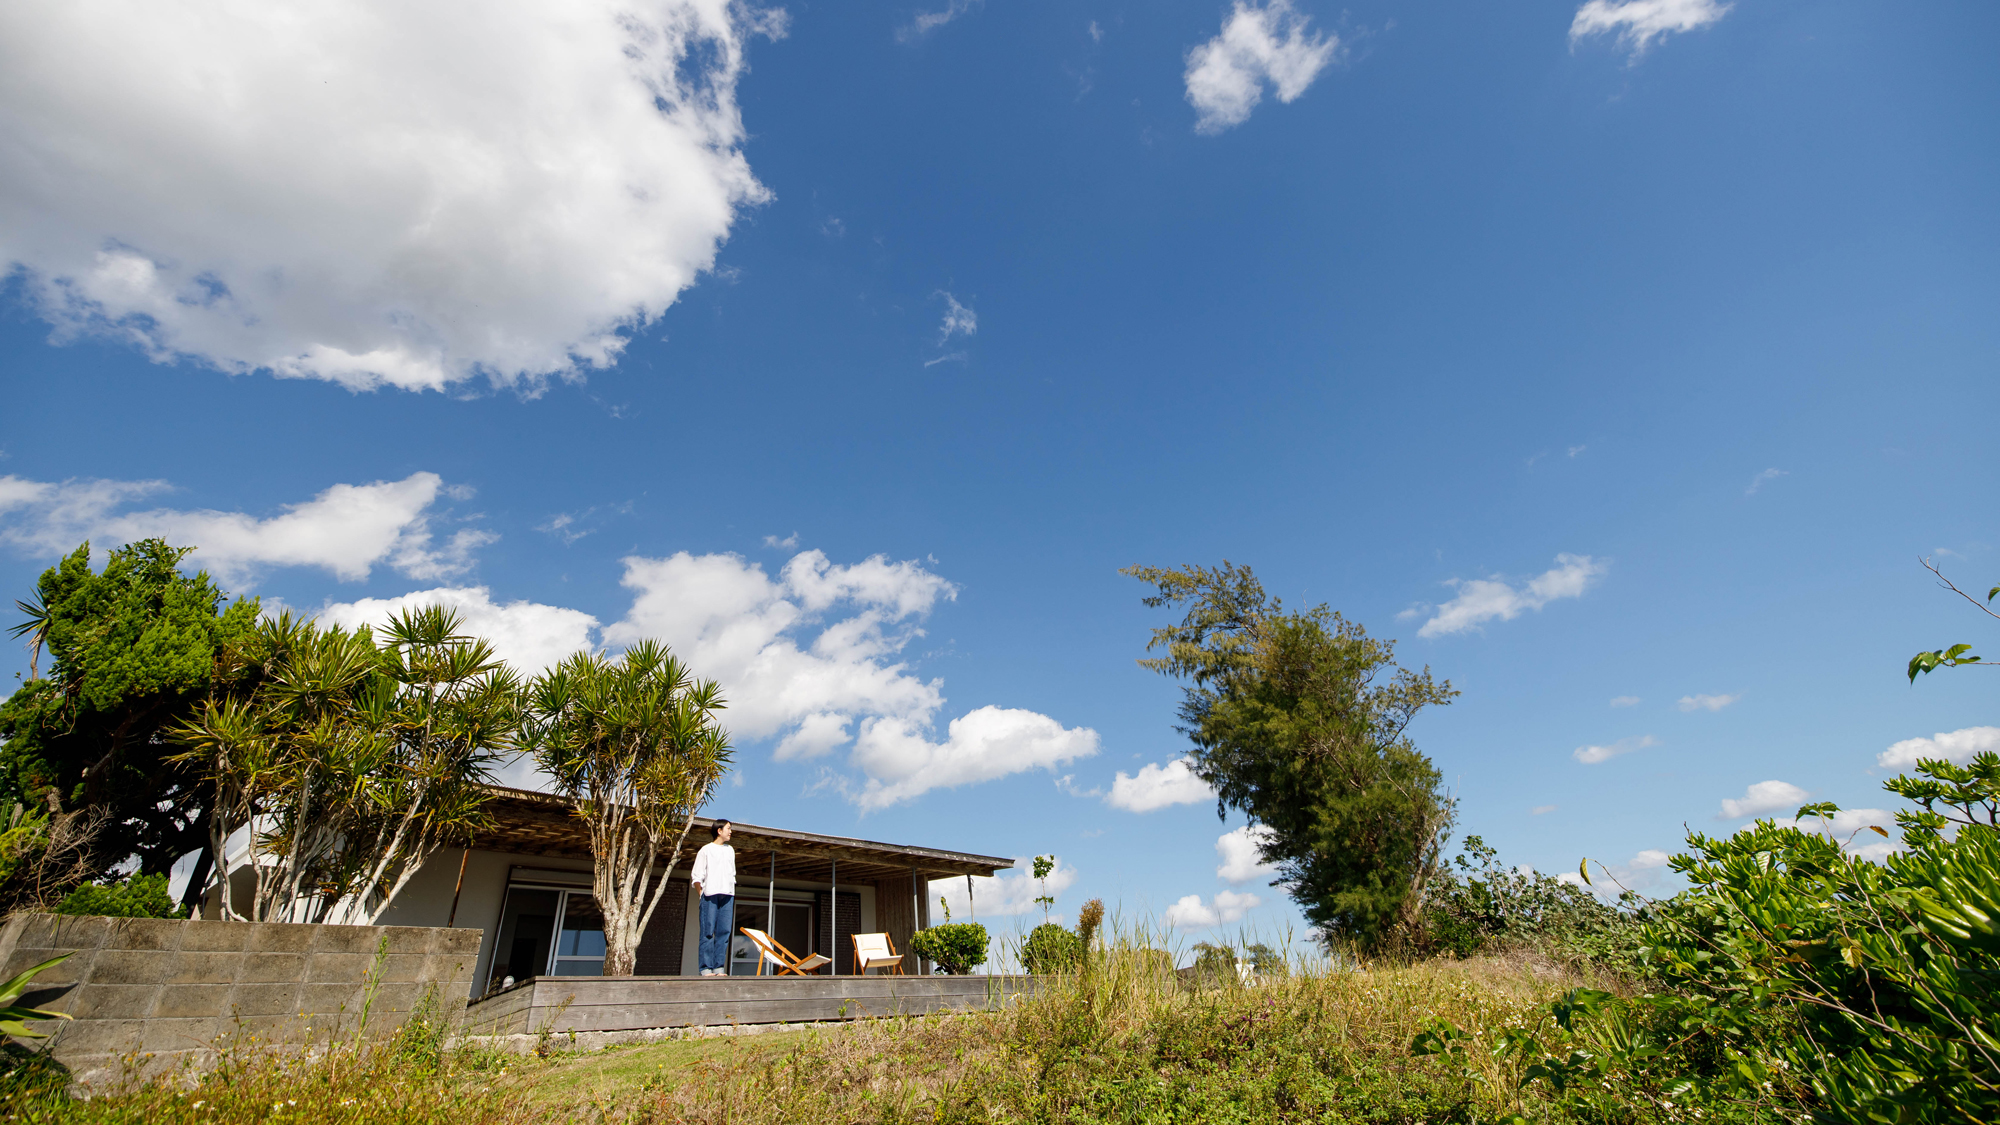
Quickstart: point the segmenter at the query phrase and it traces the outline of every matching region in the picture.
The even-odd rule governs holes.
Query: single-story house
[[[443,848],[427,861],[379,920],[384,925],[477,927],[484,930],[471,990],[474,998],[532,976],[601,976],[604,945],[602,919],[592,895],[592,856],[585,827],[562,798],[533,791],[495,787],[488,809],[494,823],[465,849]],[[798,957],[816,952],[833,957],[832,974],[852,973],[852,933],[887,932],[899,952],[907,952],[912,934],[930,924],[931,881],[950,877],[989,876],[1014,865],[1006,858],[761,826],[732,820],[737,866],[736,926],[766,930]],[[712,840],[714,820],[698,817],[679,865],[637,951],[637,976],[695,975],[698,914],[686,875],[695,848]],[[730,957],[732,975],[755,975],[758,958],[739,933]],[[907,972],[927,970],[910,955]]]

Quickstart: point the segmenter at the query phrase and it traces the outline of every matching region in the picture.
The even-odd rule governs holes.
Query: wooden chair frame
[[[850,934],[854,947],[854,965],[858,974],[865,975],[870,967],[881,966],[885,967],[884,975],[907,975],[903,964],[906,955],[897,952],[889,935],[885,932],[876,934]],[[881,959],[869,960],[864,957],[861,948],[862,937],[881,937],[892,959]]]
[[[815,953],[800,959],[765,931],[742,926],[739,931],[750,939],[760,952],[756,976],[762,976],[767,962],[775,967],[774,976],[790,975],[811,976],[817,968],[832,964],[832,959]]]

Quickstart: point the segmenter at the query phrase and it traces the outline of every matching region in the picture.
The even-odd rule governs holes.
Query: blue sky
[[[1989,5],[1687,0],[1489,5],[1019,2],[787,5],[779,15],[655,0],[632,26],[580,3],[554,35],[535,5],[379,7],[356,0],[295,40],[247,6],[199,31],[171,4],[141,18],[22,4],[0,18],[0,252],[10,272],[0,300],[0,585],[23,592],[65,543],[158,532],[197,543],[234,588],[361,620],[368,600],[453,589],[530,654],[663,633],[737,683],[743,770],[716,810],[741,819],[1019,856],[1054,851],[1065,863],[1060,913],[1091,894],[1180,919],[1187,938],[1297,918],[1278,889],[1219,876],[1218,836],[1241,825],[1198,797],[1139,813],[1107,802],[1119,775],[1155,780],[1185,749],[1171,728],[1177,688],[1133,665],[1156,615],[1123,565],[1244,562],[1291,604],[1331,603],[1464,691],[1413,729],[1461,799],[1462,822],[1512,861],[1563,872],[1588,855],[1662,890],[1657,853],[1798,794],[1885,810],[1880,759],[1896,743],[1958,731],[1946,753],[2000,742],[1982,671],[1903,681],[1911,652],[1990,635],[1991,622],[1932,584],[1920,556],[1981,593],[2000,578],[1989,496],[2000,243],[1999,14]]]

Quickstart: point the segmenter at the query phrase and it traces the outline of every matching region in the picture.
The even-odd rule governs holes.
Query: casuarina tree
[[[1186,681],[1179,729],[1192,740],[1191,769],[1217,791],[1219,815],[1233,807],[1267,830],[1261,850],[1310,921],[1327,933],[1369,949],[1420,936],[1423,895],[1453,819],[1453,802],[1440,790],[1441,775],[1407,735],[1409,723],[1426,707],[1447,704],[1456,694],[1449,683],[1396,665],[1392,642],[1381,641],[1324,605],[1291,613],[1265,591],[1250,569],[1225,562],[1218,568],[1131,567],[1123,572],[1157,588],[1145,605],[1187,609],[1181,624],[1155,630],[1147,647],[1164,655],[1139,661],[1143,667]]]
[[[731,763],[730,738],[717,719],[726,704],[715,681],[697,681],[688,667],[656,641],[641,641],[615,660],[588,653],[575,654],[538,678],[531,687],[525,738],[539,766],[553,778],[556,792],[569,799],[589,831],[594,857],[594,895],[605,922],[605,976],[632,975],[639,941],[669,887],[668,874],[680,860],[695,816],[710,798]]]

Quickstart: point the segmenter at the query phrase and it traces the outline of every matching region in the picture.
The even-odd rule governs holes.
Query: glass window
[[[566,892],[562,925],[558,938],[553,973],[558,976],[602,976],[606,945],[603,916],[592,895],[581,892]]]
[[[546,973],[562,892],[513,886],[508,892],[496,943],[495,961],[490,975],[489,991],[501,987],[509,976],[517,983]]]

